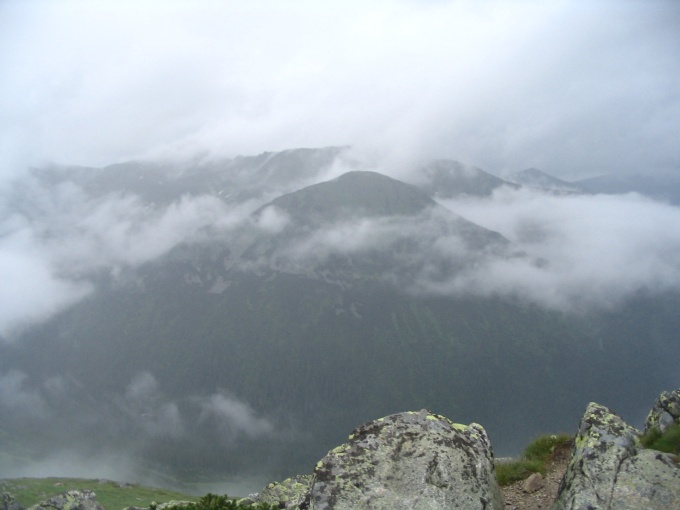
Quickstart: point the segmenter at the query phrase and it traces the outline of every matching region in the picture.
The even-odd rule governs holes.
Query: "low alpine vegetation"
[[[500,486],[505,486],[525,479],[533,473],[538,472],[545,475],[545,464],[538,461],[532,461],[524,459],[520,459],[507,462],[496,462],[495,465],[497,480]]]
[[[561,449],[570,447],[573,441],[572,435],[564,434],[557,435],[544,435],[540,436],[527,445],[521,457],[515,460],[508,462],[495,461],[495,465],[497,480],[500,486],[508,485],[525,479],[533,473],[538,472],[545,476],[547,465],[553,458],[557,449]]]
[[[680,455],[680,424],[670,425],[663,433],[659,429],[655,428],[640,438],[640,443],[646,448],[672,454],[677,456]]]

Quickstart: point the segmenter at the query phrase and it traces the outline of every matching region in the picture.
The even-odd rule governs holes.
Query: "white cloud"
[[[267,437],[272,435],[274,431],[274,426],[268,419],[257,416],[254,410],[246,403],[230,395],[220,392],[201,399],[201,409],[199,421],[210,421],[214,423],[216,428],[222,432],[222,439],[229,444],[237,435],[245,435],[250,438]]]
[[[119,407],[129,420],[140,430],[151,437],[165,437],[178,438],[183,434],[184,428],[183,421],[177,404],[164,398],[158,382],[151,373],[145,371],[136,375],[126,389],[124,397],[118,400]]]
[[[0,288],[0,338],[9,339],[14,332],[25,324],[42,320],[56,313],[87,296],[92,290],[88,282],[67,280],[59,277],[42,254],[30,232],[23,230],[0,239],[0,278],[4,284]]]
[[[254,222],[261,229],[271,234],[280,233],[290,221],[290,219],[286,213],[273,206],[269,206],[262,210]]]
[[[610,308],[641,291],[658,292],[680,289],[680,230],[676,229],[680,221],[680,208],[651,200],[635,194],[611,196],[553,196],[534,191],[502,189],[491,199],[449,201],[447,206],[473,221],[501,233],[532,257],[531,258],[491,259],[453,279],[441,282],[423,282],[423,288],[437,292],[513,295],[550,307],[584,310],[594,307]]]

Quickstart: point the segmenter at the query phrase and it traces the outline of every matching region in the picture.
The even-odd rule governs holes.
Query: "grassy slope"
[[[167,490],[136,485],[122,484],[107,480],[94,480],[63,478],[23,478],[15,479],[0,480],[0,492],[7,492],[15,496],[18,502],[27,507],[38,503],[65,491],[89,489],[95,493],[98,501],[108,510],[120,510],[129,506],[148,507],[154,501],[158,503],[168,502],[173,500],[194,501],[196,497]]]

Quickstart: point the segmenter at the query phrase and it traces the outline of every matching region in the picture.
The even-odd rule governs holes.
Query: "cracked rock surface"
[[[423,410],[396,414],[370,422],[356,429],[350,437],[349,442],[330,451],[316,466],[309,507],[315,510],[407,509],[432,510],[455,508],[463,510],[499,510],[503,507],[493,465],[493,455],[487,434],[480,425],[474,424],[467,426],[453,423],[445,417]]]
[[[568,467],[552,510],[627,510],[680,508],[680,468],[671,455],[641,448],[639,444],[639,431],[625,423],[620,417],[604,406],[592,403],[587,408],[582,418]]]

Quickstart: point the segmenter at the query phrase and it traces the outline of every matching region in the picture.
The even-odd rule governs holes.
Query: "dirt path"
[[[555,453],[554,458],[547,466],[546,475],[542,481],[542,487],[534,492],[525,491],[523,487],[524,481],[519,482],[500,488],[505,506],[505,510],[547,510],[555,501],[560,483],[565,472],[569,459],[570,451],[569,447]]]

